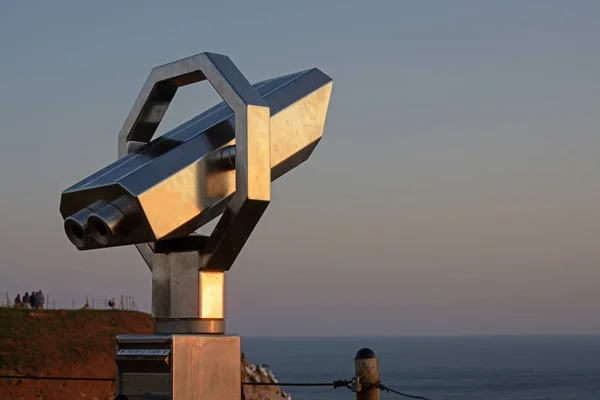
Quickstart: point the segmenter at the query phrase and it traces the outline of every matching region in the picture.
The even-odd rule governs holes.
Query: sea
[[[242,337],[242,350],[250,361],[256,364],[267,364],[280,382],[298,382],[323,383],[352,378],[354,374],[354,357],[360,348],[370,348],[378,355],[381,382],[404,393],[421,396],[434,400],[589,400],[600,399],[600,336],[462,336],[458,337],[284,338],[264,338]],[[356,396],[348,388],[306,387],[286,387],[294,400],[335,400],[352,399]],[[402,399],[397,394],[381,393],[381,399]]]

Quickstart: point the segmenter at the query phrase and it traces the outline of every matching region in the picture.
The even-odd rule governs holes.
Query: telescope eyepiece
[[[91,237],[101,245],[108,245],[121,239],[128,231],[134,222],[132,220],[135,214],[135,209],[127,198],[121,197],[113,202],[106,204],[93,213],[89,214],[87,218],[87,224]]]
[[[103,201],[98,201],[84,208],[65,219],[64,224],[65,233],[69,239],[77,248],[82,249],[88,247],[93,242],[93,238],[89,235],[88,224],[88,218],[94,211],[102,207],[106,203]]]
[[[85,219],[82,221],[74,215],[67,218],[64,223],[64,228],[68,238],[76,247],[81,248],[85,247],[87,243],[88,237],[88,233],[86,228],[87,220]]]
[[[99,243],[106,246],[112,242],[120,224],[121,224],[125,216],[118,208],[111,204],[108,204],[104,207],[88,217],[88,225],[91,236]]]

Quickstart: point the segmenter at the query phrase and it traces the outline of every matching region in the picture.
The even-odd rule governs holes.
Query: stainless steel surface
[[[144,374],[136,373],[126,373],[122,375],[122,392],[127,394],[130,399],[136,395],[144,395],[151,392],[154,396],[161,395],[166,396],[170,395],[172,386],[172,375],[168,374],[148,373]],[[149,398],[146,395],[145,398]]]
[[[208,334],[221,335],[225,333],[226,324],[224,319],[156,319],[154,329],[155,333],[160,334],[170,333],[177,334]]]
[[[189,235],[177,238],[159,241],[151,243],[150,247],[154,253],[164,254],[178,252],[188,252],[193,251],[201,253],[206,246],[209,238],[208,236],[194,233]]]
[[[158,343],[162,344],[171,342],[171,335],[167,334],[140,335],[130,334],[126,334],[122,335],[117,335],[117,344],[140,343],[154,343],[154,344]]]
[[[241,374],[240,361],[241,355],[240,338],[235,336],[174,335],[172,347],[173,351],[173,400],[189,399],[216,400],[241,400]]]
[[[136,223],[136,218],[139,217],[140,211],[135,204],[130,202],[124,195],[109,203],[105,203],[102,207],[98,208],[87,217],[89,233],[96,242],[102,245],[107,245],[113,242],[114,238],[126,234],[128,229]]]
[[[61,214],[66,218],[99,199],[109,202],[123,195],[142,212],[138,223],[129,227],[130,231],[107,246],[134,244],[187,235],[225,211],[219,227],[213,238],[204,262],[206,267],[225,269],[220,266],[230,264],[240,250],[251,229],[234,229],[235,224],[254,226],[264,208],[268,192],[267,186],[261,183],[255,187],[255,195],[248,193],[253,203],[249,206],[235,196],[237,176],[244,170],[244,155],[235,136],[235,126],[240,125],[238,119],[226,104],[222,103],[148,144],[138,148],[138,144],[150,140],[176,88],[168,85],[179,83],[165,78],[181,61],[154,69],[121,133],[120,140],[120,156],[133,147],[137,150],[63,192],[61,203]],[[261,168],[251,168],[243,173],[263,178],[268,174],[263,168],[269,153],[270,180],[274,180],[306,160],[322,136],[332,85],[331,79],[316,68],[259,83],[254,86],[255,91],[271,109],[270,128],[271,133],[270,150],[258,157]],[[235,171],[230,168],[218,169],[213,161],[222,149],[235,145]],[[246,220],[229,216],[244,213],[247,208],[252,218]],[[258,132],[264,132],[264,126],[256,122]],[[188,77],[181,81],[189,84],[193,79]],[[136,142],[135,146],[128,145],[128,138]],[[263,144],[265,134],[257,134]],[[251,112],[264,113],[263,107]],[[257,153],[264,148],[256,144]],[[233,230],[234,236],[224,234]],[[249,120],[262,120],[258,117]]]
[[[217,169],[226,171],[235,169],[236,146],[234,145],[224,147],[210,156],[209,165],[213,165]]]
[[[186,252],[182,253],[154,254],[152,277],[152,314],[154,318],[199,318],[199,271],[201,264],[201,256],[196,252]]]
[[[222,271],[202,270],[202,255],[194,250],[185,252],[155,253],[153,259],[152,282],[152,314],[154,318],[159,319],[171,318],[178,319],[197,319],[220,320],[225,318],[224,311],[225,277]]]
[[[117,350],[123,355],[117,357],[117,395],[127,395],[131,400],[143,395],[174,400],[236,400],[241,399],[240,338],[236,336],[184,335],[174,335],[157,335],[156,341],[151,339],[153,335],[128,335],[119,337]],[[168,349],[168,363],[161,362],[157,353],[164,354]],[[158,347],[147,356],[142,355],[154,345]],[[144,349],[141,353],[135,349]],[[167,338],[167,343],[163,342]]]
[[[151,271],[153,270],[153,248],[152,248],[150,243],[143,243],[141,244],[136,244],[135,246],[141,256]]]
[[[169,349],[122,349],[117,351],[117,357],[122,356],[144,356],[142,357],[151,356],[162,357],[171,355]]]
[[[62,192],[60,208],[67,237],[80,250],[128,245],[134,244],[152,271],[152,307],[156,335],[121,335],[117,337],[117,394],[126,394],[132,400],[149,394],[166,399],[236,400],[241,398],[240,337],[225,336],[225,282],[224,271],[229,270],[270,202],[270,183],[308,159],[322,136],[332,88],[332,79],[316,68],[268,80],[251,85],[227,56],[210,53],[201,54],[153,68],[119,134],[118,160]],[[207,79],[224,101],[159,138],[152,138],[178,88]],[[195,230],[223,214],[210,236],[194,235]]]
[[[100,246],[89,234],[88,225],[88,219],[91,214],[106,204],[102,199],[82,209],[65,219],[64,224],[64,228],[67,235],[73,244],[80,248],[86,247],[90,248]]]

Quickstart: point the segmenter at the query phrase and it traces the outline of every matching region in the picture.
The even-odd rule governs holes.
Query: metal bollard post
[[[357,352],[354,362],[355,368],[355,376],[356,400],[380,400],[380,389],[371,385],[372,384],[380,382],[378,372],[378,358],[374,351],[368,348],[363,348]]]

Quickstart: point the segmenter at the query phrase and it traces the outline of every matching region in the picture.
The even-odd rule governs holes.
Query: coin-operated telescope
[[[122,335],[117,337],[117,395],[130,399],[144,398],[150,394],[166,399],[179,400],[187,399],[216,400],[240,399],[240,337],[225,335],[224,299],[225,271],[229,270],[269,203],[271,182],[307,160],[322,136],[332,87],[332,79],[316,68],[268,80],[251,85],[227,56],[210,53],[203,53],[157,67],[152,70],[118,136],[118,160],[62,192],[60,208],[67,237],[81,251],[134,244],[152,271],[152,312],[155,323],[155,335]],[[207,79],[224,101],[158,138],[152,138],[178,88]],[[196,235],[194,231],[220,215],[220,219],[210,236]]]

